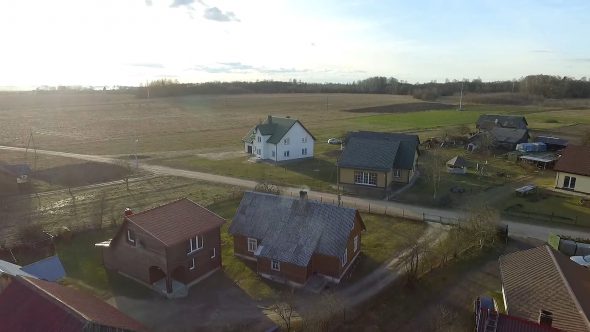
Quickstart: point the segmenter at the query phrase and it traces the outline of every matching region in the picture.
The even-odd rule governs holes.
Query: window
[[[189,270],[194,270],[196,266],[195,262],[195,258],[192,258],[189,262]]]
[[[129,229],[127,231],[127,238],[128,242],[135,245],[135,235],[133,231]]]
[[[257,249],[257,240],[253,238],[248,238],[248,251],[251,252],[255,252]]]
[[[285,145],[289,145],[290,141],[290,138],[286,137],[288,138],[286,138],[283,140],[284,144]]]
[[[347,252],[347,248],[346,248],[342,257],[341,258],[341,263],[343,267],[345,266],[348,261]]]
[[[280,271],[280,262],[276,260],[271,260],[271,269],[276,271]]]
[[[272,155],[272,157],[275,157],[275,151],[271,151]]]
[[[397,169],[396,168],[393,172],[393,176],[396,178],[400,178],[401,176],[401,170]]]
[[[193,238],[190,238],[189,241],[189,245],[188,254],[190,254],[198,250],[203,248],[203,237],[198,235]]]
[[[359,236],[357,234],[354,238],[354,252],[358,251],[359,240]]]
[[[261,149],[257,149],[257,154],[260,155],[261,155]]]
[[[212,251],[211,259],[215,258],[216,256],[216,248],[213,248]]]
[[[284,157],[289,157],[289,153],[290,154],[288,150],[286,151],[284,151]]]
[[[307,143],[307,137],[303,137],[301,140],[302,143]]]
[[[257,139],[257,140],[260,144],[261,140],[261,136],[258,136]]]
[[[563,184],[563,187],[569,189],[574,189],[575,187],[576,182],[576,178],[575,177],[565,176]]]
[[[302,155],[307,155],[307,148],[302,148]]]
[[[359,184],[370,185],[376,186],[377,184],[377,173],[373,172],[372,172],[355,171],[354,174],[355,184]]]

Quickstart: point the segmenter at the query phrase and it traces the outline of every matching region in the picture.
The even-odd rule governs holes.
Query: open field
[[[530,123],[533,129],[556,129],[576,123],[584,124],[590,122],[590,110],[578,107],[573,111],[566,106],[487,106],[467,105],[465,112],[445,111],[428,111],[424,103],[407,96],[354,94],[298,94],[194,96],[152,99],[138,99],[131,95],[109,93],[69,94],[38,94],[28,93],[0,93],[0,145],[26,146],[31,130],[37,147],[52,150],[98,154],[130,154],[137,153],[150,155],[159,152],[191,150],[201,152],[233,151],[243,149],[240,140],[250,128],[270,114],[291,116],[300,119],[321,142],[332,136],[340,136],[344,131],[361,129],[414,131],[421,132],[438,128],[463,124],[472,124],[480,113],[499,113],[526,114],[532,116]],[[389,114],[381,114],[378,107],[375,112],[367,113],[343,112],[349,110],[391,105],[403,104],[404,110],[411,111],[414,103],[418,112]],[[549,118],[558,117],[558,123],[546,122]],[[564,118],[560,120],[563,111]]]

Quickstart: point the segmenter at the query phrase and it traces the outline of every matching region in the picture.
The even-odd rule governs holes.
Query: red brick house
[[[186,294],[187,288],[210,275],[222,267],[220,229],[224,221],[221,217],[188,199],[184,198],[152,209],[137,213],[126,210],[123,223],[112,240],[106,242],[103,254],[104,266],[162,291],[169,297],[182,296]]]
[[[51,331],[67,332],[96,331],[114,332],[147,331],[146,327],[118,310],[114,307],[89,294],[51,282],[25,277],[8,277],[6,286],[0,289],[0,331],[22,332]]]
[[[246,192],[229,229],[230,234],[234,236],[234,252],[236,256],[255,261],[258,274],[266,278],[299,287],[304,286],[312,276],[319,276],[337,284],[347,273],[361,250],[361,232],[366,229],[358,210],[308,200],[304,191],[298,199],[262,193]]]

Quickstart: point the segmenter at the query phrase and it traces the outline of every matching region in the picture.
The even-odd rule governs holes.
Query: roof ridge
[[[146,210],[141,211],[137,213],[133,213],[129,216],[124,216],[127,217],[125,218],[139,215],[144,214],[151,211],[161,207],[169,205],[180,201],[185,199],[189,200],[188,199],[187,197],[182,197],[177,199],[160,205],[150,208]]]
[[[544,245],[544,247],[549,254],[561,278],[564,283],[569,294],[573,300],[577,310],[581,315],[583,317],[585,325],[590,329],[590,322],[584,311],[581,306],[567,279],[564,274],[559,263],[558,263],[556,259],[553,251],[548,245]]]
[[[48,291],[38,285],[34,282],[28,278],[24,277],[16,277],[23,280],[23,284],[27,287],[31,288],[32,287],[37,290],[41,292],[40,295],[47,299],[51,301],[53,299],[56,304],[61,306],[79,316],[86,322],[92,321],[90,322],[96,322],[84,314],[78,310],[77,310],[67,303],[58,298],[54,295]],[[63,287],[67,288],[68,287],[56,283],[59,287]],[[45,281],[39,280],[43,282],[49,282]],[[50,296],[50,299],[46,298]]]

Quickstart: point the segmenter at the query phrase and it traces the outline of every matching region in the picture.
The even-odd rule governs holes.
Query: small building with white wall
[[[251,129],[247,136],[243,138],[245,152],[257,156],[255,158],[276,161],[284,161],[309,158],[313,158],[315,138],[303,125],[299,120],[288,117],[277,117],[268,115],[267,120]]]

